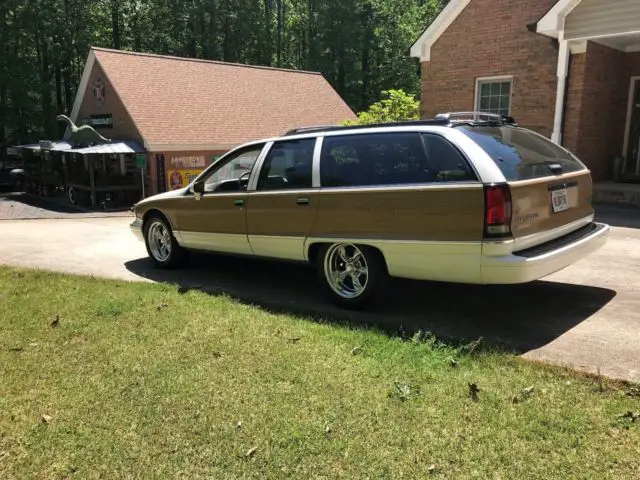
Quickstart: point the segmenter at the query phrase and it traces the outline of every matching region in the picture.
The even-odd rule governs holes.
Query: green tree
[[[406,93],[402,90],[386,90],[382,92],[382,99],[370,106],[368,110],[358,113],[358,121],[346,121],[344,125],[384,123],[402,121],[419,120],[420,106],[419,101],[412,95]]]
[[[398,89],[410,96],[419,93],[419,64],[409,56],[409,47],[439,12],[447,0],[0,0],[0,160],[6,146],[46,138],[59,138],[61,126],[54,119],[58,113],[70,113],[90,46],[104,47],[314,71],[320,71],[353,109],[360,112],[379,100],[381,105],[392,99],[387,92]]]

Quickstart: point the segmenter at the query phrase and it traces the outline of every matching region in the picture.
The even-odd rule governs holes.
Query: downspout
[[[571,68],[571,65],[573,61],[573,55],[570,54],[569,56],[567,68],[568,73],[565,84],[566,83],[564,91],[563,102],[564,105],[563,110],[561,122],[562,132],[561,140],[559,144],[563,147],[564,141],[564,130],[565,122],[567,114],[567,107],[566,107],[569,94],[569,84]]]
[[[562,145],[563,124],[565,108],[566,92],[567,81],[570,52],[568,45],[568,41],[564,40],[564,31],[560,31],[558,36],[559,46],[558,56],[557,75],[558,80],[557,85],[555,109],[553,131],[551,137],[552,141],[559,145]]]

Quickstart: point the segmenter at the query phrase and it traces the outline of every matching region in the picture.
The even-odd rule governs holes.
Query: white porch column
[[[570,52],[567,40],[564,39],[564,32],[560,31],[558,36],[559,46],[557,73],[557,86],[555,110],[553,132],[551,138],[552,141],[560,145],[562,141],[562,122],[564,114],[565,104],[565,92],[568,73],[568,69]]]

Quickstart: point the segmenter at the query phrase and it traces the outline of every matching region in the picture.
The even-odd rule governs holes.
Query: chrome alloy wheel
[[[171,242],[171,235],[164,223],[158,220],[154,220],[148,228],[148,243],[150,251],[155,260],[159,262],[165,262],[170,258],[172,245]]]
[[[352,244],[335,244],[330,247],[325,255],[324,268],[324,272],[326,280],[333,291],[344,299],[353,299],[362,295],[366,288],[369,280],[369,275],[368,266],[363,252],[356,246]]]

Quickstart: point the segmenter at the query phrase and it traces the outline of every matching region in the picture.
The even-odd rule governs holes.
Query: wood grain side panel
[[[310,232],[318,210],[319,200],[317,191],[299,191],[294,192],[280,192],[268,194],[260,193],[249,193],[247,201],[247,229],[250,236],[258,235],[277,236],[293,236],[306,237]],[[308,199],[308,204],[298,206],[297,199]]]
[[[320,191],[318,214],[310,236],[315,237],[336,237],[397,240],[450,242],[478,242],[482,240],[484,221],[484,195],[481,185],[474,185],[467,188],[441,188],[353,189],[326,189]]]

